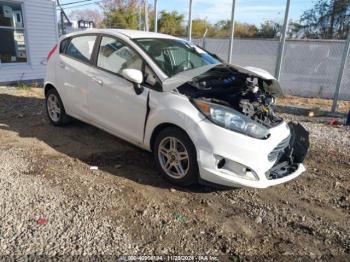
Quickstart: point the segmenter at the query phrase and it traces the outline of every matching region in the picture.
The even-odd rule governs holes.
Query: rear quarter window
[[[62,40],[60,46],[60,53],[65,53],[67,47],[68,47],[70,40],[70,38],[65,38],[67,39]]]

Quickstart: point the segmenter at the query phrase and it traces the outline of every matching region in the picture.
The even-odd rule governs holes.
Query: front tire
[[[186,133],[181,129],[174,127],[170,127],[161,131],[156,138],[153,150],[155,161],[160,173],[168,180],[172,183],[179,186],[188,186],[198,182],[198,166],[195,146]]]
[[[47,91],[46,98],[46,111],[49,118],[52,124],[56,126],[63,126],[69,124],[71,121],[71,117],[69,117],[66,113],[61,99],[58,93],[55,89],[51,89]]]

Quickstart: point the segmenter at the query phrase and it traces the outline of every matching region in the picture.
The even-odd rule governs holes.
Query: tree
[[[281,31],[281,26],[280,24],[273,21],[265,21],[260,27],[257,33],[257,36],[263,38],[276,38]]]
[[[287,34],[288,36],[288,38],[302,38],[304,35],[302,31],[303,26],[298,22],[296,21],[290,20],[289,22]]]
[[[235,35],[236,37],[245,38],[249,38],[256,37],[258,32],[258,28],[255,25],[246,23],[241,23],[237,22],[236,24],[235,22]]]
[[[203,37],[206,31],[207,30],[211,29],[212,25],[205,19],[194,19],[192,22],[192,36],[195,37],[200,38],[198,37]]]
[[[82,20],[92,21],[94,22],[96,27],[98,28],[100,27],[103,20],[103,16],[100,11],[99,11],[95,9],[84,9],[80,10],[75,10],[70,13],[69,16],[72,19],[77,20],[84,19]]]
[[[253,24],[235,22],[235,37],[244,38],[250,38],[255,37],[257,36],[258,28]],[[231,29],[231,21],[229,20],[221,20],[214,25],[215,32],[217,36],[222,37],[229,37]]]
[[[230,34],[231,22],[230,20],[221,20],[216,23],[215,23],[213,27],[213,31],[210,32],[209,36],[220,37],[229,37]]]
[[[136,0],[104,0],[99,4],[102,9],[105,17],[102,23],[104,27],[114,28],[129,29],[139,29],[139,17],[140,13],[139,2]]]
[[[123,9],[132,8],[136,9],[139,5],[139,1],[137,0],[102,0],[99,4],[99,5],[105,14],[106,13],[112,12],[118,9]]]
[[[138,29],[138,19],[137,14],[134,9],[130,8],[124,8],[122,9],[118,9],[114,11],[107,13],[105,13],[105,18],[103,21],[103,25],[106,27],[111,28],[132,29]]]
[[[184,20],[184,15],[180,14],[176,11],[168,12],[164,10],[160,12],[160,16],[158,20],[159,32],[172,35],[183,35],[184,33],[184,29],[182,25]]]
[[[305,37],[312,38],[334,38],[345,39],[350,25],[350,0],[317,0],[313,8],[304,12],[301,17],[300,20]]]

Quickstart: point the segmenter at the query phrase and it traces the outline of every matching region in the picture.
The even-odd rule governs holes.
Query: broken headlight
[[[268,137],[269,133],[268,129],[260,124],[252,120],[248,117],[235,110],[228,107],[216,104],[201,100],[195,99],[193,101],[197,108],[209,119],[216,124],[225,128],[256,138],[261,139],[265,139]]]

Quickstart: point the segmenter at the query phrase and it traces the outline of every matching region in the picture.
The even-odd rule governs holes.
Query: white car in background
[[[286,182],[300,175],[305,169],[302,163],[308,150],[308,132],[298,124],[285,122],[273,112],[275,97],[281,95],[281,88],[275,78],[262,69],[225,64],[216,56],[187,41],[167,35],[133,30],[94,29],[64,36],[49,54],[44,90],[48,115],[54,125],[66,125],[72,117],[98,127],[146,150],[152,151],[160,173],[174,184],[186,186],[198,182],[207,182],[234,187],[243,187],[264,188]]]

